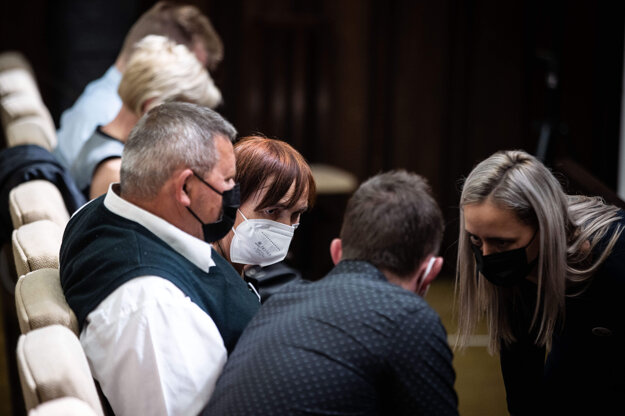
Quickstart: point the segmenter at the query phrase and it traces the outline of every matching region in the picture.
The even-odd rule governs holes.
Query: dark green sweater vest
[[[205,273],[140,224],[116,215],[104,207],[104,196],[91,202],[72,217],[66,228],[60,253],[60,272],[61,282],[67,302],[76,314],[81,330],[88,314],[121,285],[136,277],[150,275],[158,276],[170,281],[213,319],[229,352],[233,349],[241,333],[260,305],[257,297],[229,263],[212,250],[212,257],[216,265],[210,268],[209,273]]]

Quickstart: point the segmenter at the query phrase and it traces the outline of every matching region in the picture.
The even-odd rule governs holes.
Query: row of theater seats
[[[25,407],[29,415],[105,415],[102,404],[78,337],[78,326],[76,317],[64,298],[59,276],[59,252],[64,228],[70,217],[59,190],[53,183],[42,180],[30,180],[13,188],[9,194],[9,208],[13,229],[11,240],[16,282],[13,288],[20,333],[17,343],[16,361]],[[52,150],[56,144],[54,124],[42,100],[32,71],[27,61],[18,53],[0,53],[0,114],[7,147],[33,144]]]
[[[53,121],[47,108],[43,102],[30,65],[22,55],[16,52],[5,52],[0,55],[0,120],[2,124],[7,146],[15,146],[23,144],[36,144],[51,151],[56,145],[56,135]]]

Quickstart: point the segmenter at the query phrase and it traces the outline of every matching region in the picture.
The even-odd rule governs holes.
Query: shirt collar
[[[122,73],[114,66],[116,65],[112,65],[106,72],[103,77],[104,78],[115,84],[119,84],[119,81],[120,83],[122,77]]]
[[[104,200],[104,206],[113,213],[131,221],[138,223],[143,226],[162,240],[177,252],[202,270],[208,273],[210,267],[215,266],[214,262],[211,255],[211,245],[185,232],[163,219],[125,200],[118,195],[119,189],[119,184],[111,184]]]

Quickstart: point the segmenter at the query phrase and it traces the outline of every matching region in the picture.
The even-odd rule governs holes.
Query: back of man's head
[[[125,63],[129,58],[136,43],[148,35],[158,35],[167,37],[179,44],[183,44],[193,52],[198,46],[203,49],[207,68],[214,69],[223,58],[223,43],[207,17],[196,6],[178,4],[167,1],[160,1],[142,15],[131,28],[126,36],[119,58]]]
[[[221,102],[221,94],[207,71],[190,51],[183,45],[174,43],[166,37],[151,35],[139,41],[129,61],[118,88],[119,96],[128,109],[139,116],[145,111],[149,100],[151,106],[170,101],[181,101],[194,103],[214,108]]]
[[[233,141],[236,135],[235,128],[220,115],[211,109],[190,103],[173,102],[160,105],[152,109],[142,117],[131,132],[123,150],[120,177],[120,184],[122,193],[139,199],[152,200],[177,168],[189,168],[202,177],[212,169],[217,161],[217,153],[215,143],[217,137]]]
[[[425,179],[418,175],[400,170],[376,175],[363,183],[349,200],[346,210],[341,231],[342,253],[342,260],[361,260],[369,262],[381,270],[389,271],[399,277],[405,277],[416,271],[419,265],[429,256],[437,253],[442,239],[444,225],[441,212],[430,192],[430,188]]]

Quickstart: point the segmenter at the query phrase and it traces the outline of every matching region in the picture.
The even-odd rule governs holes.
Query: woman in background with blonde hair
[[[599,414],[623,407],[621,398],[625,390],[624,376],[625,368],[624,314],[621,304],[625,286],[625,241],[623,212],[597,198],[566,195],[552,173],[536,158],[522,151],[497,152],[476,166],[464,182],[460,203],[460,227],[456,285],[456,295],[459,301],[459,347],[467,346],[469,337],[480,319],[485,318],[490,336],[489,351],[499,352],[509,411],[512,415],[531,414]]]
[[[122,149],[131,131],[141,117],[151,109],[163,103],[178,101],[193,103],[214,108],[221,102],[221,93],[214,83],[210,75],[193,53],[185,46],[174,42],[162,36],[149,35],[137,43],[127,65],[117,91],[122,101],[122,107],[112,121],[102,126],[98,126],[89,139],[85,142],[69,170],[78,187],[89,200],[106,193],[110,184],[119,181]]]

